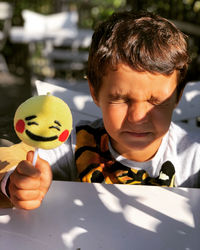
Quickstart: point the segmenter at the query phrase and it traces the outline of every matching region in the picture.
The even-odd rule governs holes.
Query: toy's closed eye
[[[60,130],[59,126],[60,128],[61,126],[61,125],[59,121],[56,120],[53,122],[57,125],[53,125],[49,127],[50,129],[53,128],[58,130],[59,132]]]
[[[56,126],[51,126],[48,128],[52,129],[53,128],[58,130],[59,132],[60,130],[60,128]]]
[[[36,118],[38,116],[35,115],[31,115],[33,116],[29,116],[25,117],[25,120],[28,121]]]
[[[26,124],[30,126],[33,125],[40,125],[38,123],[33,121],[31,123],[30,120],[36,119],[34,118],[38,118],[37,117],[36,115],[31,115],[33,116],[29,116],[24,119],[27,121],[30,121],[29,122]]]
[[[31,126],[32,125],[40,125],[36,122],[28,122],[27,125]]]

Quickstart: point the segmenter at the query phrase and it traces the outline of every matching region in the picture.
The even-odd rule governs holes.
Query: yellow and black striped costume
[[[115,160],[111,155],[108,146],[109,137],[104,128],[94,128],[87,125],[77,127],[76,132],[77,143],[76,144],[75,159],[78,172],[80,180],[84,182],[92,182],[112,184],[125,184],[148,185],[167,186],[174,187],[174,177],[175,173],[174,166],[168,161],[163,164],[161,168],[160,175],[155,178],[151,178],[145,170],[137,170],[123,165]],[[164,173],[165,178],[162,177]]]

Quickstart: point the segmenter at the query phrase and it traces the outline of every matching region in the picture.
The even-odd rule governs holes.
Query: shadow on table
[[[183,249],[194,250],[199,249],[199,237],[200,229],[198,223],[200,217],[197,213],[200,200],[200,195],[192,191],[184,189],[172,190],[158,187],[154,187],[149,198],[145,195],[146,187],[140,186],[141,194],[133,191],[137,186],[130,192],[128,188],[121,188],[120,185],[102,185],[96,184],[92,185],[85,183],[76,183],[72,182],[65,185],[61,183],[54,182],[51,188],[50,193],[44,202],[39,213],[37,211],[7,210],[1,210],[0,215],[7,217],[7,222],[0,224],[1,240],[1,246],[5,241],[4,236],[12,237],[14,242],[18,243],[16,250],[28,243],[30,249],[60,249],[71,249],[75,250],[80,249],[116,249],[137,249]],[[188,212],[188,217],[181,217],[187,214],[180,209],[181,203],[183,206],[183,210]],[[180,201],[177,207],[177,198]]]

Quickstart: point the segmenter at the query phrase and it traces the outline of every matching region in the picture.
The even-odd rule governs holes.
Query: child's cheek
[[[58,139],[59,141],[63,142],[67,139],[69,135],[69,131],[68,130],[64,130],[60,135]]]
[[[25,122],[22,120],[18,120],[15,126],[16,131],[20,133],[23,133],[25,128]]]

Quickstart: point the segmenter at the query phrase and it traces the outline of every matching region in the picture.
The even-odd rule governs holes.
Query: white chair
[[[0,21],[1,25],[0,34],[0,71],[8,71],[8,69],[6,61],[2,53],[3,50],[7,40],[11,26],[12,22],[13,10],[12,5],[6,2],[0,2]]]
[[[73,36],[74,32],[76,32],[77,28],[78,17],[78,13],[75,11],[55,13],[56,14],[45,15],[26,9],[22,11],[22,16],[24,20],[24,28],[27,33],[31,33],[35,32],[36,34],[41,33],[46,37],[49,38],[47,37],[55,36],[53,33],[63,29],[67,32],[71,32],[69,36]]]
[[[85,92],[76,91],[65,88],[54,84],[52,84],[45,82],[40,81],[36,81],[36,86],[37,94],[40,95],[46,95],[48,92],[55,96],[56,96],[64,100],[69,106],[72,112],[74,125],[78,123],[81,120],[89,120],[91,121],[97,119],[101,117],[101,112],[99,108],[95,105],[89,93]]]
[[[196,82],[188,82],[185,88],[181,99],[173,114],[173,121],[177,123],[184,128],[188,130],[196,130],[200,132],[199,122],[200,112],[200,81],[196,81]]]
[[[75,71],[81,71],[85,69],[86,64],[88,57],[88,53],[87,49],[90,44],[93,31],[85,29],[78,29],[78,21],[79,17],[77,11],[67,11],[49,15],[45,15],[31,11],[26,9],[22,11],[22,15],[24,20],[24,30],[26,35],[28,36],[34,33],[37,38],[33,38],[33,42],[42,42],[43,46],[41,51],[42,57],[46,62],[46,66],[54,77],[58,73],[63,73]]]

